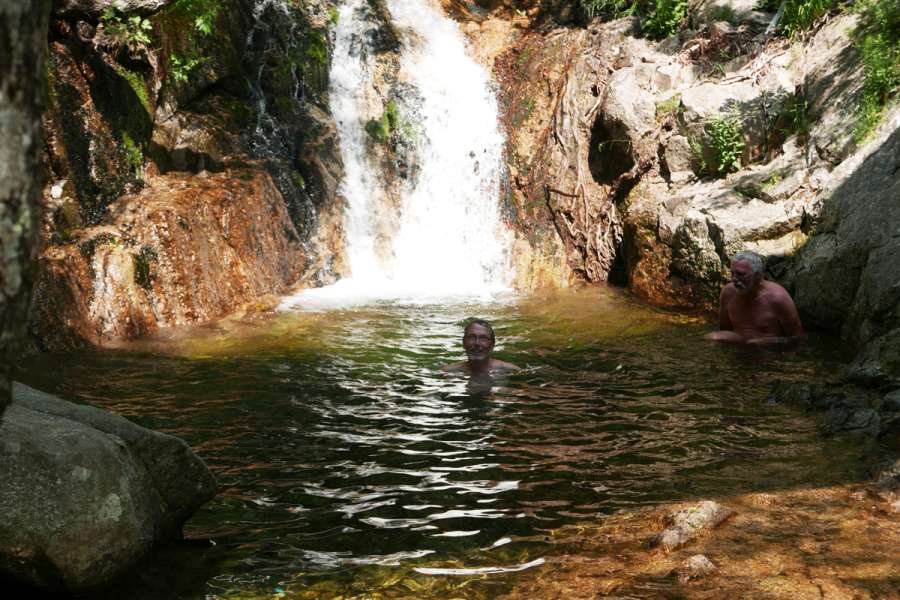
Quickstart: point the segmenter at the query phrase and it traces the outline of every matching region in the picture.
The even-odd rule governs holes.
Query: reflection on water
[[[567,549],[550,534],[561,526],[596,520],[624,508],[728,492],[800,485],[827,450],[807,417],[766,400],[773,378],[813,379],[834,368],[840,357],[820,340],[792,353],[715,346],[700,337],[707,327],[691,319],[639,307],[618,290],[591,290],[491,305],[401,305],[386,303],[320,313],[295,313],[195,330],[182,339],[156,340],[123,350],[36,357],[24,366],[23,379],[34,386],[124,414],[143,425],[178,435],[192,445],[217,475],[222,492],[187,525],[187,537],[213,539],[214,548],[190,551],[173,569],[193,569],[190,583],[178,592],[184,597],[272,596],[282,590],[296,594],[351,594],[379,588],[420,596],[445,594],[462,580],[469,595],[492,594],[515,579],[517,569],[540,568],[541,558]],[[472,315],[495,321],[498,355],[527,368],[498,379],[471,379],[438,371],[441,365],[461,358],[462,321]],[[849,477],[850,466],[829,465],[830,478]]]

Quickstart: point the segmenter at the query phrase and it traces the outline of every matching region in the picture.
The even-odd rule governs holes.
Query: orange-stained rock
[[[111,207],[106,224],[81,230],[69,244],[48,247],[40,257],[41,269],[31,316],[31,330],[40,348],[53,349],[133,338],[164,327],[207,321],[231,313],[260,296],[280,292],[298,280],[307,258],[281,196],[268,174],[260,169],[249,168],[205,175],[170,174],[151,179],[141,192],[120,197]]]

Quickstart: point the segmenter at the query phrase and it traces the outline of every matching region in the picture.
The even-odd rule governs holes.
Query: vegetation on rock
[[[895,97],[900,89],[900,0],[860,0],[856,6],[861,15],[860,23],[854,34],[854,42],[860,52],[865,75],[859,112],[860,118],[855,134],[858,141],[862,140],[879,122],[885,106]]]
[[[643,29],[646,35],[652,39],[662,39],[676,33],[685,25],[688,16],[689,6],[688,0],[577,0],[581,11],[588,20],[599,16],[614,18],[631,15],[639,15],[644,16]]]
[[[384,111],[379,119],[370,119],[366,124],[365,128],[368,134],[377,142],[384,145],[394,135],[399,135],[405,138],[411,138],[413,133],[412,125],[408,122],[400,119],[399,108],[395,100],[391,100],[386,103]]]
[[[687,19],[689,6],[687,0],[655,0],[653,10],[644,22],[643,27],[645,34],[652,39],[662,39],[677,33],[684,25]]]
[[[741,129],[740,123],[736,117],[719,115],[709,120],[704,127],[705,135],[702,141],[692,141],[692,147],[699,162],[702,170],[717,176],[722,176],[740,169],[742,156],[746,146]]]
[[[149,20],[138,15],[126,16],[113,7],[108,7],[102,15],[100,21],[103,27],[103,43],[112,49],[116,50],[126,48],[133,53],[150,46],[153,42],[151,35],[152,31],[152,25]]]
[[[216,0],[180,0],[167,9],[167,14],[190,24],[187,30],[186,47],[181,55],[173,51],[169,57],[169,73],[173,81],[180,83],[186,83],[192,71],[205,62],[207,58],[201,55],[198,46],[199,39],[209,37],[213,31],[213,25],[220,9],[220,3]]]
[[[778,24],[778,32],[791,37],[808,30],[822,17],[838,5],[839,0],[760,0],[758,7],[765,10],[777,11],[783,3],[784,9]]]

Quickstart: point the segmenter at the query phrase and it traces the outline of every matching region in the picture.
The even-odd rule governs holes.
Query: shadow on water
[[[202,542],[169,550],[131,577],[157,582],[116,589],[116,598],[271,597],[277,593],[335,595],[391,590],[422,597],[447,595],[464,584],[470,594],[497,594],[516,580],[515,570],[572,549],[552,536],[559,528],[600,520],[619,511],[673,501],[850,481],[858,477],[858,456],[865,450],[841,440],[822,439],[812,418],[767,399],[773,379],[816,380],[830,376],[845,358],[832,340],[814,338],[805,348],[783,353],[709,344],[701,336],[709,327],[696,319],[638,306],[621,290],[603,288],[540,298],[521,298],[492,304],[418,305],[383,303],[322,313],[297,313],[197,330],[178,340],[156,340],[123,350],[34,357],[22,366],[22,380],[37,388],[123,414],[142,425],[182,437],[202,456],[218,478],[221,493],[186,525],[186,538]],[[498,337],[497,355],[527,367],[493,381],[439,373],[439,366],[460,358],[462,322],[473,314],[494,320]]]

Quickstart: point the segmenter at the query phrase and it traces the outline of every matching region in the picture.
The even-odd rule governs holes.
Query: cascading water
[[[485,296],[508,289],[511,278],[510,258],[511,234],[501,222],[498,206],[503,138],[499,131],[497,104],[486,71],[468,55],[459,28],[425,0],[388,0],[387,7],[402,44],[398,78],[407,89],[415,89],[418,101],[416,115],[408,115],[416,132],[411,144],[418,169],[414,181],[405,186],[388,186],[367,149],[366,119],[379,117],[372,114],[375,57],[365,35],[372,26],[365,18],[365,0],[350,0],[340,8],[331,75],[330,99],[333,115],[338,124],[345,170],[341,191],[347,202],[346,219],[347,259],[352,276],[326,288],[305,291],[282,302],[283,309],[320,300],[342,302],[372,298],[402,298],[417,299],[454,296]],[[379,252],[378,217],[392,211],[399,205],[399,223],[388,252]]]

